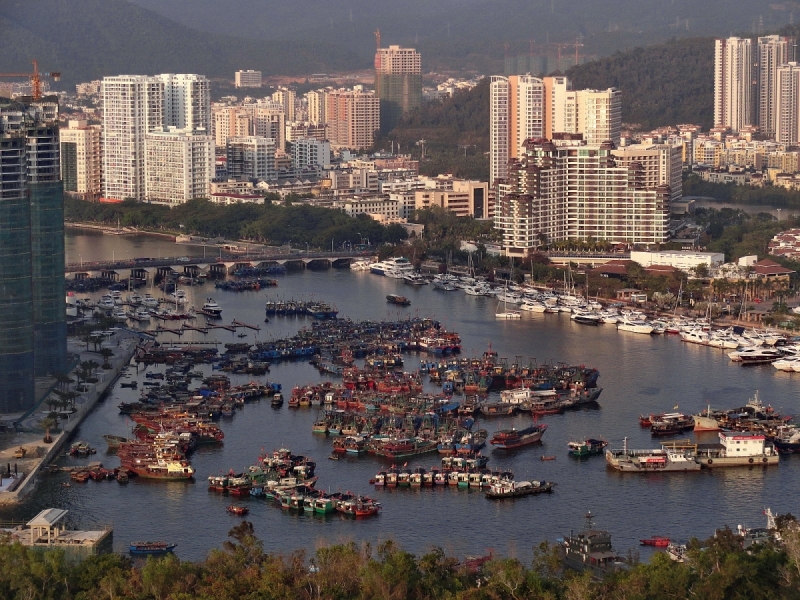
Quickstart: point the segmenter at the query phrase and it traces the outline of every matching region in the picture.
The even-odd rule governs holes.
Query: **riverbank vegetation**
[[[687,564],[674,562],[659,552],[647,563],[639,563],[632,554],[630,569],[597,582],[587,575],[562,570],[557,550],[546,543],[535,548],[531,565],[513,558],[495,557],[484,564],[463,562],[435,547],[421,557],[408,553],[390,540],[377,545],[353,543],[319,547],[313,554],[300,549],[288,555],[266,554],[249,521],[235,527],[221,549],[212,550],[203,562],[188,562],[171,555],[136,563],[117,555],[94,556],[79,564],[69,564],[60,550],[35,551],[16,544],[0,544],[0,598],[40,600],[183,600],[188,598],[223,600],[259,599],[268,600],[418,600],[560,600],[598,600],[606,598],[656,600],[694,597],[709,600],[760,599],[792,600],[800,598],[800,536],[791,518],[782,518],[784,544],[769,543],[742,550],[741,539],[727,528],[702,544],[695,539],[689,544]]]
[[[756,187],[731,183],[725,184],[708,182],[693,174],[685,178],[683,184],[683,196],[700,196],[713,198],[718,201],[739,204],[763,205],[767,211],[774,207],[800,209],[800,191],[790,190],[780,187],[769,185],[762,187]]]
[[[209,237],[217,237],[277,245],[289,243],[319,249],[339,248],[348,244],[355,246],[368,239],[372,244],[396,243],[407,238],[406,230],[396,224],[384,226],[365,215],[351,217],[339,210],[312,206],[296,202],[290,197],[282,201],[268,198],[266,204],[250,204],[218,205],[203,199],[196,199],[172,208],[160,205],[127,201],[116,204],[102,204],[73,199],[65,199],[65,219],[69,221],[110,225]]]

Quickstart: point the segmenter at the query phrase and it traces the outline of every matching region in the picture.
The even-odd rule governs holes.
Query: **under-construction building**
[[[64,221],[63,188],[60,174],[58,104],[46,101],[23,101],[0,104],[0,291],[0,380],[0,413],[25,411],[33,407],[35,400],[34,385],[35,377],[61,373],[66,365],[66,332],[64,258]]]

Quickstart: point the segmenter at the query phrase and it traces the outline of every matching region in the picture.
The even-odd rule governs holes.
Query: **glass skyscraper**
[[[0,103],[0,381],[0,413],[19,412],[32,408],[36,399],[34,389],[35,376],[53,375],[62,372],[66,365],[66,321],[65,308],[63,187],[60,180],[58,106],[53,102],[23,102]]]

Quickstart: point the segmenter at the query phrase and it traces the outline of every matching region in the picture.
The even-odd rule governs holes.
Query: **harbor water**
[[[677,336],[651,336],[617,331],[612,324],[590,327],[571,322],[566,314],[524,314],[521,321],[495,321],[497,300],[435,290],[430,285],[417,288],[377,275],[332,269],[281,275],[278,288],[237,293],[213,289],[213,283],[187,288],[189,304],[198,307],[211,295],[222,306],[223,324],[233,320],[262,326],[241,339],[224,329],[206,334],[187,332],[179,341],[257,342],[290,335],[311,323],[310,317],[274,317],[264,324],[264,306],[266,299],[316,299],[335,304],[343,318],[379,320],[418,316],[433,317],[461,335],[463,356],[478,356],[490,346],[510,362],[562,362],[597,367],[601,373],[599,406],[542,418],[548,427],[541,444],[505,454],[488,449],[490,467],[512,470],[518,480],[543,479],[557,483],[554,494],[497,502],[487,500],[481,492],[445,488],[375,489],[369,483],[375,473],[390,464],[369,456],[330,461],[331,439],[310,432],[318,409],[273,409],[268,401],[249,403],[232,418],[218,421],[226,436],[221,446],[201,446],[190,458],[196,470],[195,482],[92,482],[62,487],[66,474],[45,475],[36,493],[22,506],[5,510],[1,517],[29,518],[45,507],[65,507],[80,526],[114,523],[115,550],[124,551],[133,539],[159,539],[178,544],[177,554],[184,559],[200,559],[226,539],[227,533],[240,519],[225,512],[229,497],[207,491],[207,476],[245,468],[263,452],[283,447],[317,460],[318,489],[367,493],[384,504],[379,517],[358,521],[335,515],[326,517],[291,514],[259,498],[246,500],[255,529],[268,551],[285,552],[338,542],[395,540],[408,551],[423,552],[436,545],[457,556],[483,553],[487,548],[528,561],[540,541],[552,542],[582,525],[585,512],[595,513],[597,526],[611,530],[616,551],[638,548],[638,540],[658,534],[680,540],[709,537],[718,526],[763,526],[765,506],[777,513],[800,512],[800,457],[782,456],[779,466],[703,471],[698,473],[626,474],[608,470],[602,457],[574,460],[567,455],[568,441],[600,436],[619,448],[627,436],[630,448],[650,448],[659,445],[638,422],[638,415],[665,411],[698,412],[709,404],[714,408],[742,407],[757,390],[762,401],[784,414],[798,414],[800,374],[780,373],[769,365],[745,368],[729,361],[722,350],[682,343]],[[134,238],[70,232],[67,241],[68,261],[105,259],[111,256],[195,256],[204,252],[144,236]],[[105,450],[104,434],[130,436],[132,421],[118,412],[117,403],[137,399],[139,391],[116,388],[75,434],[99,450],[91,459],[113,468],[119,460]],[[295,362],[272,365],[270,374],[257,379],[280,382],[287,398],[293,386],[314,383],[324,379],[309,363]],[[492,434],[493,430],[530,424],[530,415],[477,421]],[[386,305],[386,294],[405,294],[411,301],[409,308]],[[410,466],[437,467],[440,458],[435,453],[410,461]],[[406,370],[416,369],[421,356],[405,355]],[[232,384],[246,383],[252,376],[231,376]],[[79,459],[64,458],[59,465],[80,465]],[[703,442],[716,441],[713,433],[696,438]],[[159,337],[162,341],[179,340],[170,334]],[[541,462],[542,455],[557,457]]]

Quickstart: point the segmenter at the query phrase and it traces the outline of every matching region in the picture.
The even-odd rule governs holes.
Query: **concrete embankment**
[[[44,431],[24,435],[29,441],[15,444],[14,448],[22,446],[34,456],[33,460],[28,459],[23,462],[25,472],[19,474],[23,481],[13,486],[13,491],[0,491],[0,504],[11,504],[20,502],[35,489],[43,470],[54,460],[64,452],[73,432],[91,412],[103,395],[110,390],[124,367],[128,365],[135,351],[137,340],[133,338],[119,339],[119,347],[116,340],[112,340],[110,345],[116,353],[110,359],[111,369],[98,369],[96,376],[98,380],[95,384],[86,384],[89,388],[76,403],[76,412],[70,415],[69,419],[61,424],[61,431],[51,436],[53,441],[50,445],[43,442]],[[28,430],[36,431],[39,422],[44,415],[36,413],[23,421],[22,426]],[[97,359],[97,354],[88,352],[77,347],[80,343],[76,340],[70,340],[70,345],[77,345],[70,350],[79,350],[81,361]]]

